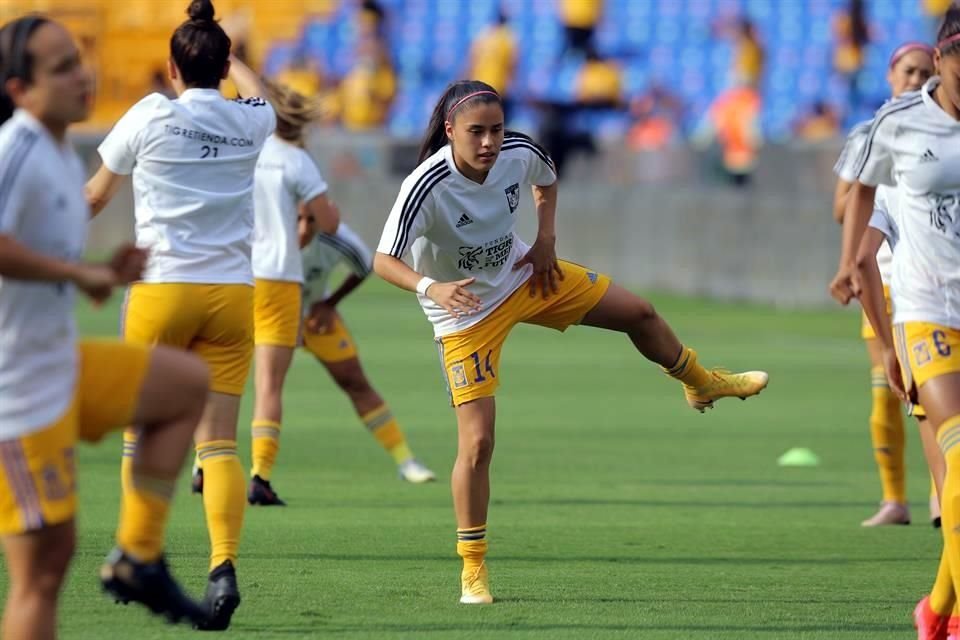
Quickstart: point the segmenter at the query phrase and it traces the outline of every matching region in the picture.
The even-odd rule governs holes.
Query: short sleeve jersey
[[[301,202],[306,202],[326,193],[328,187],[312,158],[305,150],[274,135],[269,137],[256,164],[254,192],[254,204],[255,218],[253,252],[253,269],[255,278],[303,283],[303,275],[297,230],[298,207]]]
[[[143,281],[165,283],[252,284],[251,245],[254,221],[253,200],[255,164],[265,142],[276,126],[273,108],[264,99],[226,100],[214,89],[188,89],[176,101],[154,93],[142,99],[121,118],[98,148],[104,164],[113,174],[132,174],[135,205],[136,243],[152,252]]]
[[[75,296],[73,284],[22,280],[0,277],[0,440],[10,440],[49,426],[66,411],[72,399],[77,373],[77,334],[73,318]],[[33,252],[64,261],[78,261],[83,255],[90,209],[84,195],[85,169],[71,145],[58,143],[41,124],[26,112],[19,111],[0,128],[0,232]]]
[[[930,95],[940,83],[938,77],[929,80],[920,91],[907,94],[889,103],[878,111],[858,161],[857,176],[862,184],[895,186],[898,203],[892,214],[899,227],[899,240],[892,264],[891,286],[894,308],[894,322],[922,321],[960,328],[960,124],[945,113]]]
[[[403,183],[398,197],[386,223],[377,251],[399,258],[411,250],[414,270],[426,276],[445,282],[476,278],[469,289],[481,299],[484,311],[471,316],[456,318],[425,296],[418,296],[422,308],[433,325],[436,336],[443,336],[472,326],[491,313],[530,277],[533,268],[529,265],[514,271],[513,266],[530,248],[515,233],[517,210],[523,190],[531,185],[548,186],[556,181],[555,166],[547,154],[529,138],[521,134],[507,133],[499,154],[484,183],[479,184],[464,177],[455,166],[450,146],[445,146],[423,162]]]
[[[305,278],[303,310],[305,314],[313,303],[323,300],[330,296],[329,281],[332,271],[342,264],[354,274],[364,279],[371,273],[373,257],[370,250],[359,236],[345,223],[341,221],[335,234],[317,233],[311,243],[301,251],[302,265]]]

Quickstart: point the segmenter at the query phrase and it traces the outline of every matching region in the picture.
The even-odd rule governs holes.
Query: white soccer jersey
[[[332,272],[338,265],[342,264],[359,277],[366,278],[372,270],[373,255],[359,236],[342,221],[334,235],[317,233],[312,242],[301,251],[302,267],[305,279],[303,309],[306,314],[313,303],[324,300],[330,295],[329,286],[329,279]]]
[[[303,276],[297,230],[298,205],[326,193],[328,187],[313,160],[305,150],[273,135],[266,141],[256,166],[254,194],[255,221],[253,251],[253,271],[256,278],[303,283]]]
[[[886,208],[878,205],[874,210],[869,221],[868,226],[881,232],[884,236],[886,240],[884,246],[892,257],[894,251],[899,240],[899,228],[897,223],[893,217]]]
[[[834,173],[842,180],[852,184],[857,178],[858,161],[864,145],[869,135],[873,120],[868,120],[855,125],[851,130],[838,160],[834,167]],[[891,278],[892,254],[888,245],[883,244],[877,252],[877,262],[883,283],[888,286]],[[893,190],[886,187],[880,187],[877,191],[875,207],[888,207],[888,201],[893,202],[895,198]]]
[[[473,277],[477,281],[468,288],[482,300],[483,312],[471,316],[456,318],[425,296],[417,296],[438,337],[462,330],[478,322],[491,313],[532,275],[530,264],[516,271],[512,266],[530,249],[513,231],[522,188],[530,185],[549,186],[556,181],[555,167],[549,157],[527,137],[520,134],[507,133],[499,155],[483,184],[478,184],[464,177],[455,166],[449,144],[426,160],[403,182],[399,195],[386,223],[377,251],[399,258],[411,248],[414,270],[443,283]]]
[[[0,440],[9,440],[47,427],[63,415],[72,400],[78,365],[75,327],[73,317],[74,287],[71,283],[33,282],[0,277]],[[90,210],[84,197],[85,171],[82,163],[70,144],[60,145],[39,122],[26,112],[18,111],[0,130],[0,231],[34,252],[67,261],[78,261],[83,253]]]
[[[862,184],[895,186],[899,201],[894,217],[899,227],[900,238],[893,260],[891,286],[894,308],[894,322],[922,321],[960,328],[960,123],[948,116],[936,103],[930,94],[939,84],[938,77],[929,80],[920,91],[907,94],[879,109],[858,164],[858,179]]]
[[[897,213],[896,208],[899,203],[899,197],[896,189],[881,184],[877,189],[874,204],[874,216],[879,212],[889,222],[887,229],[896,233],[897,227],[893,226]],[[889,286],[892,278],[892,268],[893,254],[892,249],[898,239],[898,235],[891,240],[891,236],[885,232],[888,242],[880,245],[876,255],[876,260],[883,284]]]
[[[274,110],[264,99],[227,100],[215,89],[188,89],[175,101],[155,93],[143,98],[122,117],[98,148],[105,167],[117,174],[133,174],[137,244],[152,251],[144,277],[145,282],[229,284],[252,284],[251,241],[254,221],[253,202],[254,169],[261,149],[275,126]]]

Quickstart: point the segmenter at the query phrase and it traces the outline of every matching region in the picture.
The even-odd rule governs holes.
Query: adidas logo
[[[460,228],[473,223],[474,222],[465,212],[460,218],[456,224],[456,228]]]
[[[939,158],[928,148],[920,158],[918,162],[923,163],[934,162],[939,161]]]

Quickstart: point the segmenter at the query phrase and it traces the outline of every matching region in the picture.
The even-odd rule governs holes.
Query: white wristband
[[[427,289],[433,284],[437,281],[428,277],[424,277],[416,284],[416,290],[418,294],[425,296]]]

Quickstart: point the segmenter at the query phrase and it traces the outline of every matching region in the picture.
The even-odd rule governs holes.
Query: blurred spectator
[[[821,141],[834,138],[840,134],[840,117],[834,109],[823,101],[816,101],[809,113],[801,117],[794,127],[794,134],[801,139],[807,141]]]
[[[683,106],[679,99],[671,94],[664,88],[655,84],[646,94],[634,98],[630,103],[630,114],[633,120],[627,136],[628,147],[635,151],[649,151],[663,149],[679,140],[679,125],[683,117]]]
[[[733,81],[735,85],[745,85],[755,87],[759,86],[763,73],[765,61],[765,55],[754,24],[747,18],[741,18],[737,24],[735,39],[735,51],[733,75]]]
[[[510,86],[514,75],[518,53],[516,36],[508,24],[506,15],[500,10],[495,23],[480,33],[473,41],[470,52],[470,68],[467,75],[471,79],[483,81],[495,88],[503,98],[508,99]]]
[[[622,100],[623,73],[620,67],[615,61],[601,56],[591,44],[586,51],[586,60],[579,70],[576,82],[576,100],[580,103],[609,103],[613,105],[619,105]]]
[[[376,0],[361,0],[357,18],[358,36],[361,40],[372,37],[379,40],[385,36],[386,16],[386,12],[380,3]]]
[[[921,7],[922,11],[928,22],[928,32],[931,38],[935,38],[943,17],[955,0],[920,0]]]
[[[354,65],[341,82],[338,93],[340,121],[345,128],[352,131],[364,131],[380,127],[385,124],[391,104],[395,95],[397,82],[395,72],[389,59],[385,45],[376,38],[369,37],[361,40],[358,46],[357,59]]]
[[[741,186],[748,184],[755,167],[758,153],[762,140],[760,129],[761,98],[755,87],[746,84],[728,90],[718,96],[710,107],[706,116],[693,137],[694,144],[701,147],[707,147],[714,143],[719,145],[722,156],[722,165],[725,173],[734,184]]]
[[[851,107],[855,108],[861,103],[861,98],[858,85],[860,72],[863,68],[865,57],[865,50],[869,42],[869,32],[863,0],[849,0],[848,8],[839,12],[835,17],[833,25],[836,44],[834,55],[834,70],[849,81],[850,93],[849,100]]]
[[[303,54],[298,53],[290,61],[273,79],[279,84],[288,87],[297,93],[309,98],[318,95],[323,87],[323,75],[320,69]]]
[[[148,90],[148,94],[158,93],[172,100],[177,97],[175,92],[167,81],[166,70],[158,67],[151,72]]]
[[[603,6],[603,0],[558,0],[559,18],[565,29],[566,41],[564,52],[571,51],[585,54],[589,46],[593,44],[595,27],[599,21]]]

